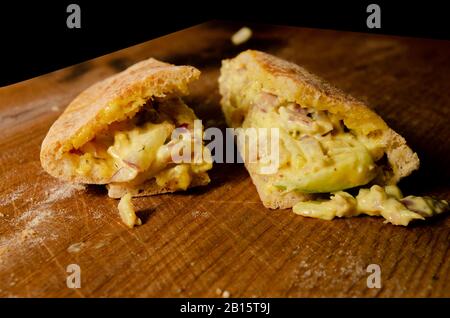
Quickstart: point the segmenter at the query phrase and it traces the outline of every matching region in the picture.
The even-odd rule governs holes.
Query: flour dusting
[[[49,221],[50,218],[52,217],[53,211],[49,210],[39,210],[34,212],[36,212],[36,215],[26,224],[27,228],[33,228],[39,226],[42,222]]]
[[[4,206],[8,205],[12,203],[18,199],[22,196],[26,188],[24,185],[21,185],[13,191],[2,196],[2,198],[0,198],[0,206]]]
[[[5,237],[0,237],[0,266],[4,266],[8,263],[13,264],[15,260],[22,259],[31,248],[42,244],[47,240],[54,240],[59,237],[58,233],[53,231],[56,229],[53,226],[51,234],[45,225],[59,217],[67,218],[61,213],[63,210],[55,208],[54,205],[73,196],[80,188],[80,187],[65,183],[58,183],[48,186],[48,190],[44,194],[44,198],[33,201],[30,207],[24,212],[9,222],[10,226],[14,229],[14,233]],[[24,194],[26,187],[20,187],[2,199],[1,204],[6,205],[18,199]]]
[[[47,197],[42,203],[42,204],[46,204],[53,203],[53,202],[63,200],[70,197],[79,189],[78,187],[71,184],[65,183],[66,184],[58,185],[56,186],[46,192]]]

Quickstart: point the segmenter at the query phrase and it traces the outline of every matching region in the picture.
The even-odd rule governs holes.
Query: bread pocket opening
[[[63,154],[75,168],[75,172],[80,175],[96,175],[103,179],[108,184],[117,184],[129,187],[135,187],[149,180],[155,180],[158,185],[167,187],[173,190],[184,190],[188,188],[193,178],[199,175],[207,178],[207,172],[212,166],[209,150],[202,145],[203,129],[195,125],[196,117],[193,111],[179,97],[149,98],[141,107],[127,113],[124,107],[108,109],[112,118],[123,118],[106,124],[104,129],[92,135],[87,131],[81,131],[72,141],[72,147]],[[193,152],[187,157],[192,159],[181,162],[174,160],[174,149],[188,149]],[[201,149],[202,158],[194,158],[194,144]],[[103,121],[107,122],[108,116],[103,116]],[[175,129],[178,137],[173,139]],[[179,144],[190,144],[188,148]]]

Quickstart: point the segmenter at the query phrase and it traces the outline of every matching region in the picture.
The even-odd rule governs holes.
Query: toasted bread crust
[[[228,124],[233,127],[240,126],[241,121],[252,105],[252,101],[241,102],[246,95],[246,83],[250,83],[252,88],[281,97],[284,100],[320,110],[326,110],[342,119],[347,128],[361,135],[368,136],[384,147],[392,172],[382,182],[388,184],[395,184],[403,177],[408,175],[419,167],[419,158],[406,144],[406,140],[394,131],[372,110],[362,102],[345,93],[299,66],[263,52],[249,50],[241,53],[236,58],[222,61],[221,75],[219,79],[219,88],[222,96],[221,103],[224,114]],[[295,200],[299,201],[307,199],[309,195],[285,198],[276,194],[269,197],[262,195],[265,181],[253,171],[248,170],[265,206],[270,207],[291,207]]]
[[[42,166],[50,175],[66,181],[79,183],[102,184],[108,183],[109,180],[94,173],[86,176],[79,175],[74,172],[68,161],[63,158],[63,153],[82,145],[74,142],[76,137],[82,135],[81,139],[87,141],[106,128],[109,123],[133,117],[145,103],[145,101],[153,97],[162,97],[176,95],[183,95],[188,93],[188,84],[199,77],[200,71],[190,66],[176,66],[150,58],[134,65],[122,72],[105,79],[93,85],[82,92],[71,102],[62,114],[51,127],[42,144],[40,156]],[[121,109],[117,116],[112,116],[110,112],[111,105],[115,105]],[[134,103],[137,99],[140,103]]]
[[[362,102],[345,93],[303,68],[299,66],[263,52],[252,50],[247,50],[233,59],[223,61],[221,72],[222,76],[220,81],[222,89],[226,87],[225,78],[229,76],[233,76],[233,73],[244,68],[253,81],[259,82],[263,90],[272,94],[283,97],[284,99],[321,110],[326,110],[343,118],[345,124],[348,128],[362,132],[366,135],[373,131],[387,129],[388,127],[381,117],[380,117]]]

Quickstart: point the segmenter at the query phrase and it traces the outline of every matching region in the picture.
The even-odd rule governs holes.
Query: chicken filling
[[[266,190],[281,193],[296,191],[303,193],[315,193],[319,197],[326,196],[325,193],[331,193],[331,198],[297,203],[293,208],[295,213],[305,216],[330,220],[336,217],[348,217],[362,214],[385,217],[386,221],[396,225],[408,225],[410,221],[432,216],[448,210],[448,203],[443,200],[435,200],[429,197],[403,196],[397,186],[388,186],[384,188],[374,184],[370,189],[360,189],[356,198],[343,190],[376,183],[376,178],[386,173],[386,167],[383,163],[385,150],[384,145],[368,136],[360,136],[349,130],[337,116],[328,112],[302,106],[291,102],[281,101],[277,96],[266,93],[258,93],[256,101],[243,118],[242,127],[280,128],[279,168],[275,176],[273,184],[268,184]]]
[[[298,191],[304,193],[327,193],[355,187],[369,183],[381,172],[376,162],[381,159],[384,153],[382,146],[361,139],[346,129],[345,124],[334,115],[326,111],[320,111],[293,103],[279,101],[277,97],[266,93],[259,94],[258,103],[250,110],[242,124],[243,127],[254,127],[279,128],[280,139],[279,162],[279,167],[276,180],[273,186],[282,191]]]
[[[358,194],[355,198],[347,192],[341,191],[332,194],[330,200],[322,200],[303,202],[297,203],[293,208],[294,213],[304,216],[330,220],[336,217],[350,217],[365,214],[371,216],[382,216],[390,224],[407,226],[412,220],[421,220],[445,212],[449,207],[448,203],[444,200],[436,200],[429,197],[408,196],[404,198],[398,186],[391,186],[381,187],[377,185],[373,185],[370,189],[360,189]]]
[[[203,131],[202,127],[195,127],[194,121],[197,119],[193,111],[179,98],[170,99],[156,99],[147,102],[136,115],[123,121],[110,123],[107,130],[100,133],[77,149],[71,151],[71,159],[77,167],[77,173],[83,175],[93,172],[108,180],[107,184],[114,185],[137,186],[153,178],[160,187],[168,187],[174,190],[186,190],[195,176],[201,176],[208,178],[206,172],[213,166],[209,151],[206,147],[203,147],[202,138]],[[191,158],[182,162],[173,160],[173,147],[177,149],[190,149],[201,148],[201,158]],[[176,139],[171,135],[176,128],[179,133]]]

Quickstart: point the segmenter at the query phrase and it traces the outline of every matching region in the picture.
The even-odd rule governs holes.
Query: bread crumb
[[[99,249],[105,246],[107,244],[103,241],[99,242],[94,246],[95,249]]]
[[[57,112],[61,109],[57,106],[52,106],[51,109],[52,111]]]
[[[82,242],[78,242],[80,243],[75,243],[71,245],[67,248],[67,251],[70,253],[78,253],[82,248],[85,244]]]
[[[231,37],[231,40],[234,45],[238,45],[242,44],[246,42],[250,39],[252,35],[252,31],[251,29],[247,27],[243,27],[238,31]]]
[[[226,290],[224,290],[222,294],[222,297],[225,298],[229,298],[230,296],[230,292]]]
[[[217,288],[215,292],[216,292],[217,295],[221,295],[222,294],[222,290],[219,288]]]

